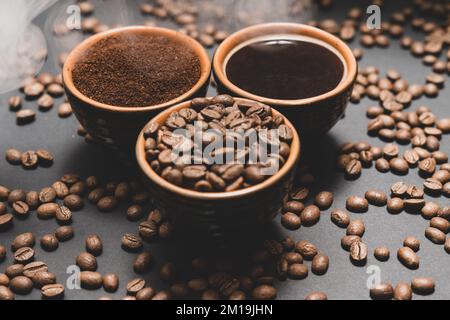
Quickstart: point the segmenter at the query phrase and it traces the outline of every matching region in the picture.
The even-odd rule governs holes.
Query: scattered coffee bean
[[[298,215],[291,212],[285,212],[281,217],[281,223],[286,229],[291,230],[298,230],[301,226],[302,222],[300,217]]]
[[[135,295],[141,290],[145,287],[146,282],[144,279],[140,278],[136,278],[136,279],[131,280],[128,282],[126,287],[127,291],[128,294]]]
[[[21,248],[26,247],[33,247],[35,244],[35,236],[34,234],[30,232],[26,232],[18,235],[16,237],[13,241],[11,245],[11,250],[15,252],[16,251]]]
[[[59,242],[55,235],[51,234],[46,234],[41,237],[40,242],[41,247],[46,251],[50,251],[48,252],[55,251],[59,246]]]
[[[42,287],[41,290],[42,297],[45,299],[58,299],[63,297],[64,295],[65,287],[61,284],[49,284]]]
[[[331,214],[331,219],[333,223],[342,228],[347,228],[350,222],[350,218],[348,214],[345,211],[337,209],[338,210],[333,210]]]
[[[367,245],[362,242],[363,241],[358,240],[353,242],[350,247],[350,257],[353,262],[357,264],[365,263],[367,259],[368,254],[368,250]]]
[[[315,205],[310,205],[306,207],[305,207],[300,216],[301,221],[302,225],[309,227],[315,225],[320,219],[320,209]]]
[[[418,269],[419,265],[419,258],[416,254],[411,248],[407,247],[402,247],[404,248],[399,249],[397,253],[398,258],[401,263],[406,267],[413,270]]]
[[[32,279],[34,286],[38,288],[42,288],[44,286],[57,283],[56,282],[56,275],[48,271],[42,271],[35,273]]]
[[[130,234],[125,234],[122,238],[122,247],[126,250],[133,251],[137,251],[141,249],[142,249],[143,245],[142,241],[138,236]]]
[[[103,283],[103,279],[101,274],[97,272],[87,271],[82,271],[80,274],[80,283],[82,287],[89,290],[93,290],[97,289],[101,287]]]
[[[432,294],[435,290],[435,284],[434,280],[430,277],[414,277],[411,283],[411,287],[414,293],[421,295],[428,295]]]
[[[326,210],[331,207],[331,206],[333,202],[333,194],[330,192],[324,191],[317,194],[314,201],[316,206],[318,206],[320,210]]]
[[[56,220],[61,224],[70,224],[72,220],[72,213],[70,209],[64,206],[59,206],[55,213]]]
[[[393,298],[394,294],[394,289],[390,283],[380,283],[370,289],[370,297],[374,300],[390,300]]]
[[[85,241],[86,251],[91,254],[95,256],[97,256],[101,254],[103,250],[103,245],[101,239],[98,235],[88,235]]]
[[[429,240],[435,244],[441,245],[445,244],[446,238],[446,237],[445,233],[438,229],[432,227],[428,227],[425,231],[425,235]]]
[[[29,247],[23,247],[19,249],[14,253],[14,259],[16,263],[26,264],[32,260],[33,260],[35,254],[33,249]]]
[[[316,256],[318,252],[316,246],[313,244],[307,241],[302,240],[302,241],[297,242],[296,246],[295,248],[296,252],[300,253],[305,259],[306,260],[311,260]]]
[[[364,198],[356,196],[350,196],[346,201],[346,208],[350,211],[358,213],[362,213],[367,211],[368,209],[368,201]]]
[[[67,241],[74,237],[74,231],[73,227],[69,226],[62,226],[58,228],[57,228],[55,232],[55,234],[56,238],[60,241]]]
[[[110,292],[116,292],[119,286],[119,278],[116,274],[110,273],[108,273],[103,276],[102,283],[105,290],[105,291]]]
[[[328,269],[329,263],[329,257],[322,253],[318,253],[313,259],[312,261],[311,270],[314,274],[318,275],[322,275],[326,273]]]
[[[365,194],[365,197],[368,201],[370,204],[378,206],[385,206],[387,203],[387,196],[384,192],[371,189],[372,190],[368,190]]]
[[[376,259],[383,262],[389,260],[390,254],[390,252],[388,248],[384,247],[379,247],[374,250],[374,255]]]

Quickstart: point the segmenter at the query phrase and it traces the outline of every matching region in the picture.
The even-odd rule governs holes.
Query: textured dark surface
[[[330,210],[323,212],[320,222],[312,228],[302,227],[300,231],[288,232],[278,226],[278,216],[274,232],[267,237],[280,238],[282,234],[289,234],[297,240],[303,239],[311,241],[322,251],[330,256],[330,267],[325,276],[309,275],[307,279],[300,281],[290,280],[276,284],[279,289],[279,299],[302,299],[312,291],[325,291],[331,299],[369,299],[369,293],[366,285],[368,267],[374,265],[380,267],[382,280],[396,284],[399,280],[408,282],[415,276],[432,276],[437,282],[436,292],[428,298],[439,299],[450,299],[450,284],[448,275],[450,264],[450,255],[446,254],[442,246],[434,245],[424,237],[424,231],[428,223],[422,217],[405,213],[395,216],[388,214],[386,209],[371,206],[367,213],[350,215],[363,219],[366,225],[364,240],[369,246],[369,258],[366,267],[356,267],[350,263],[348,253],[340,248],[340,239],[346,232],[330,222]],[[118,179],[127,175],[127,171],[109,158],[107,152],[87,144],[76,135],[77,122],[74,117],[65,120],[59,119],[55,108],[47,113],[38,112],[37,120],[32,124],[20,127],[15,124],[15,115],[7,109],[7,99],[12,93],[1,96],[0,121],[0,155],[10,146],[23,151],[31,149],[46,148],[55,153],[56,161],[52,168],[39,168],[33,171],[25,171],[20,167],[11,166],[1,157],[0,162],[0,184],[13,188],[36,190],[49,185],[66,172],[76,172],[84,177],[95,174],[112,179]],[[85,250],[84,241],[87,234],[98,233],[104,242],[104,252],[98,259],[100,273],[115,272],[120,276],[121,285],[117,293],[108,296],[119,298],[126,294],[125,283],[136,276],[131,268],[134,255],[120,249],[120,238],[126,232],[137,233],[137,223],[128,222],[125,217],[126,208],[122,206],[113,213],[103,214],[89,204],[82,211],[74,214],[75,239],[61,244],[55,253],[46,253],[36,244],[36,259],[46,261],[60,282],[66,283],[66,268],[74,263],[76,256]],[[379,147],[384,144],[376,138],[369,138],[366,134],[367,119],[365,113],[367,107],[377,103],[366,98],[358,105],[349,105],[345,118],[321,141],[317,141],[317,149],[312,152],[318,160],[314,161],[316,168],[317,190],[334,191],[335,200],[332,208],[345,208],[345,198],[353,194],[362,195],[369,188],[376,188],[388,192],[391,184],[400,180],[413,184],[422,185],[422,180],[415,169],[406,177],[378,173],[374,168],[364,170],[360,180],[349,182],[334,170],[335,147],[346,141],[366,140]],[[377,65],[383,73],[390,68],[396,68],[412,83],[423,83],[430,69],[422,65],[420,60],[413,57],[393,41],[388,49],[367,49],[360,66]],[[157,268],[166,260],[179,261],[183,257],[195,256],[199,248],[189,246],[183,241],[176,244],[146,244],[146,248],[155,254],[156,262],[152,272],[145,276],[151,286],[161,289],[167,287],[157,279]],[[39,221],[34,213],[25,221],[16,220],[12,229],[0,235],[0,243],[8,247],[16,234],[32,230],[38,237],[55,230],[57,226],[56,221]],[[411,235],[418,237],[422,243],[419,253],[421,260],[420,268],[415,271],[408,270],[397,261],[396,252],[405,237]],[[421,105],[429,106],[438,117],[450,116],[448,103],[450,95],[447,87],[434,99],[423,98],[412,103],[411,110]],[[316,18],[330,17],[341,19],[352,3],[362,5],[363,1],[340,1],[333,12],[321,13]],[[96,291],[76,290],[66,290],[66,299],[94,299],[106,293],[101,289]],[[379,262],[373,258],[373,250],[378,246],[386,246],[392,251],[389,262]],[[389,4],[383,13],[386,19],[393,6],[400,6],[405,1],[385,1]],[[445,136],[441,143],[441,150],[450,154],[449,137]],[[0,264],[0,273],[12,261],[12,254],[8,251],[8,260]],[[34,290],[30,295],[18,298],[40,299],[40,291]],[[53,72],[57,71],[51,55],[46,68]],[[433,199],[442,205],[449,204],[449,198]],[[46,17],[42,16],[37,21],[42,25]],[[360,46],[355,40],[351,46]],[[36,109],[35,103],[30,103],[31,108]]]

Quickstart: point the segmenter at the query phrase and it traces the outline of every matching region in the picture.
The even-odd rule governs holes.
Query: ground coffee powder
[[[143,33],[130,33],[126,34],[113,35],[95,43],[76,64],[73,71],[73,79],[75,87],[83,94],[94,100],[111,105],[126,107],[143,107],[167,102],[189,91],[198,81],[200,77],[200,62],[194,51],[171,39],[161,36],[150,35]]]

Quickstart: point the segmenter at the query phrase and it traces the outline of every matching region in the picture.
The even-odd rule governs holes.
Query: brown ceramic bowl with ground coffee
[[[133,26],[114,29],[88,38],[74,49],[69,55],[63,68],[63,80],[67,96],[73,110],[81,124],[96,142],[109,146],[118,151],[120,155],[130,155],[139,132],[146,123],[160,111],[179,103],[206,94],[210,75],[210,59],[203,47],[195,40],[170,29],[139,26]]]
[[[283,130],[289,132],[289,152],[282,152],[280,147],[279,155],[283,155],[282,165],[264,179],[237,186],[233,181],[238,181],[244,174],[246,182],[250,181],[248,174],[243,173],[238,177],[226,177],[224,173],[220,173],[212,169],[213,164],[208,165],[208,172],[200,178],[196,171],[187,170],[190,166],[166,163],[158,169],[159,164],[153,165],[153,158],[161,162],[168,162],[163,159],[168,146],[173,144],[173,136],[164,134],[166,127],[179,124],[187,129],[186,123],[196,126],[194,121],[177,119],[180,114],[183,118],[210,119],[209,128],[216,129],[219,122],[230,120],[237,125],[247,124],[246,120],[242,119],[246,112],[242,112],[241,116],[226,111],[221,120],[211,119],[216,116],[212,109],[216,110],[218,103],[211,103],[213,107],[201,106],[198,99],[182,103],[164,111],[151,120],[144,128],[140,134],[136,145],[136,157],[149,191],[159,208],[166,212],[173,221],[175,229],[179,226],[184,230],[196,230],[201,234],[222,240],[236,235],[247,227],[251,227],[253,231],[264,222],[270,221],[280,210],[284,199],[287,195],[292,183],[295,171],[300,155],[300,139],[293,125],[277,111],[260,103],[245,99],[236,98],[231,108],[238,106],[242,111],[254,107],[247,115],[255,111],[257,107],[263,106],[271,115],[272,119],[280,119],[272,122],[282,123]],[[182,171],[183,179],[178,179],[179,175],[169,174],[166,169],[171,166]],[[220,186],[220,177],[210,180],[208,176],[213,171],[227,182]],[[226,128],[236,128],[232,123]],[[205,159],[205,153],[202,153],[201,159]],[[256,111],[260,115],[266,111]],[[196,181],[194,191],[192,181]],[[194,112],[185,111],[195,108]],[[280,135],[279,141],[284,141]],[[201,112],[208,108],[208,112]],[[232,174],[228,170],[226,175]],[[207,181],[212,182],[209,187]],[[219,108],[225,109],[222,104]],[[250,166],[246,163],[246,169]]]
[[[307,25],[288,23],[270,23],[248,27],[229,36],[216,50],[213,60],[213,72],[220,92],[261,102],[274,107],[291,120],[299,130],[303,142],[324,134],[334,126],[345,111],[357,73],[357,63],[350,48],[341,40],[327,32]]]

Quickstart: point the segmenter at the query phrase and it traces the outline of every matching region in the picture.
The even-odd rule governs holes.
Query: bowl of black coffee
[[[143,125],[160,111],[178,103],[206,94],[210,73],[210,60],[208,55],[198,42],[173,30],[152,27],[134,26],[115,29],[92,36],[76,47],[69,55],[63,69],[63,80],[68,99],[78,119],[93,140],[116,150],[122,155],[130,155],[137,136]]]
[[[279,110],[293,122],[305,140],[326,133],[335,125],[344,112],[357,74],[357,63],[349,47],[338,38],[320,29],[302,24],[282,23],[272,23],[253,26],[239,31],[225,40],[216,51],[213,60],[213,71],[219,92],[255,100],[269,105]]]

